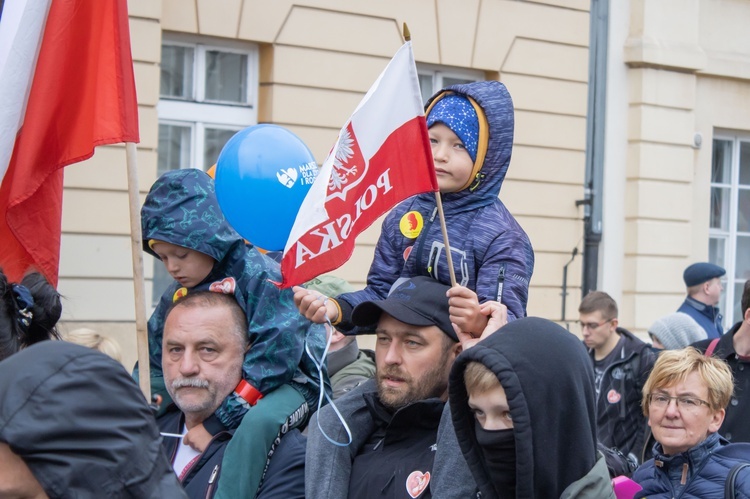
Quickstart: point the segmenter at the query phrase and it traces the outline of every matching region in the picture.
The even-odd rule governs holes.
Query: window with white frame
[[[485,75],[482,71],[459,69],[453,69],[434,65],[418,64],[418,75],[422,98],[424,104],[437,91],[449,85],[468,83],[486,80]]]
[[[214,165],[223,146],[237,131],[257,123],[258,50],[256,45],[227,41],[218,41],[208,38],[198,38],[165,35],[162,43],[161,64],[160,95],[158,106],[159,129],[157,171],[159,175],[171,169],[194,168],[205,170]],[[172,280],[160,262],[156,260],[154,266],[153,298],[154,305]]]
[[[721,134],[715,136],[713,141],[711,183],[711,204],[709,238],[709,260],[727,269],[724,302],[720,304],[724,314],[726,328],[741,320],[740,302],[744,284],[750,277],[750,135]]]

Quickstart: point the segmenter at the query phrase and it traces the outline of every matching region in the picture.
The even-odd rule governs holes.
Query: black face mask
[[[490,475],[490,479],[499,498],[515,498],[516,472],[516,461],[514,429],[498,430],[485,430],[475,421],[475,435]]]

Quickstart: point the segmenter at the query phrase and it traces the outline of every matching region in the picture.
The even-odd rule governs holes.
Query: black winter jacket
[[[306,438],[300,434],[299,430],[294,429],[286,433],[280,440],[275,448],[255,499],[304,499],[304,469]],[[208,447],[181,482],[189,498],[199,499],[214,497],[221,474],[221,467],[225,451],[235,431],[223,431],[214,436]],[[172,433],[180,433],[184,423],[184,415],[173,403],[164,415],[159,417],[158,422],[161,431]],[[166,437],[163,441],[163,448],[170,462],[174,459],[179,442],[177,438]]]
[[[646,427],[646,420],[641,408],[642,388],[655,362],[655,355],[648,345],[623,328],[616,329],[624,340],[616,359],[606,369],[601,380],[599,395],[596,402],[597,414],[597,437],[604,446],[617,449],[625,455],[632,454],[632,458],[639,461],[645,445]],[[592,366],[594,361],[594,351],[589,350]]]
[[[111,499],[149,498],[169,499],[186,497],[161,449],[159,433],[152,412],[134,381],[120,363],[95,350],[62,341],[44,341],[18,352],[0,363],[0,441],[8,444],[12,451],[23,459],[50,498]]]
[[[713,354],[716,357],[726,361],[732,370],[735,384],[735,390],[729,404],[726,409],[726,416],[718,432],[730,442],[750,442],[750,424],[748,424],[748,415],[750,415],[750,361],[740,359],[734,348],[733,339],[743,322],[738,322],[725,334],[719,340]],[[702,340],[692,345],[704,353],[712,340]]]

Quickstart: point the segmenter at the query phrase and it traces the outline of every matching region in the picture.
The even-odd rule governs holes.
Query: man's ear
[[[750,323],[750,307],[748,307],[748,308],[745,312],[744,317],[744,321]]]
[[[334,344],[346,338],[346,335],[343,334],[337,330],[338,329],[333,328],[331,343]]]
[[[452,348],[454,356],[455,357],[456,357],[463,351],[463,347],[461,343],[462,342],[457,342]]]
[[[618,326],[619,324],[619,319],[615,317],[615,318],[612,319],[610,323],[612,328],[613,328],[614,331]]]

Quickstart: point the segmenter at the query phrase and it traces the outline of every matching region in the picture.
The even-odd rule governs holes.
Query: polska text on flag
[[[353,252],[356,237],[380,216],[399,202],[416,194],[438,190],[411,42],[406,42],[399,50],[365,96],[341,131],[331,152],[321,167],[319,174],[303,202],[289,236],[281,262],[282,288],[298,284],[343,265]]]

